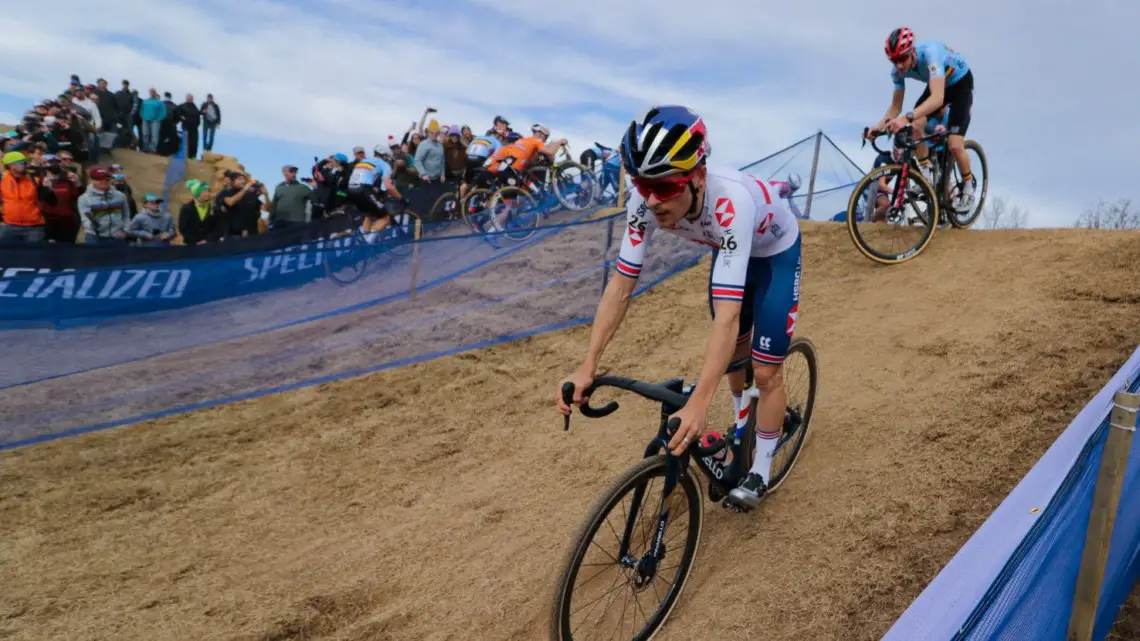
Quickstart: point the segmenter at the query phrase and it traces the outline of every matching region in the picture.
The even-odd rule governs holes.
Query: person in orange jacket
[[[54,191],[43,186],[27,172],[27,157],[19,151],[4,154],[1,161],[5,170],[0,182],[0,219],[4,222],[0,226],[0,243],[32,243],[45,241],[45,222],[40,203],[56,204],[56,196]]]

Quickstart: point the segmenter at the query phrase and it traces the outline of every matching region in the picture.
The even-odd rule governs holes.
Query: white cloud
[[[44,22],[41,8],[21,2],[6,8],[0,86],[29,100],[57,93],[71,72],[90,80],[103,74],[115,85],[124,76],[143,92],[152,85],[175,95],[214,93],[225,112],[225,130],[328,147],[369,144],[402,134],[428,103],[440,110],[441,122],[483,127],[498,112],[520,127],[540,119],[580,150],[596,140],[613,143],[631,118],[655,102],[680,102],[696,108],[708,121],[717,161],[736,166],[782,147],[828,123],[830,136],[858,160],[857,131],[881,115],[891,94],[881,41],[893,26],[862,5],[836,1],[793,3],[769,14],[746,0],[722,0],[701,5],[667,0],[585,0],[537,5],[521,0],[458,0],[441,9],[388,1],[319,0],[289,5],[263,0],[235,3],[150,0],[143,12],[133,0],[103,0],[97,12],[76,0],[66,0]],[[1021,195],[1014,200],[1041,202],[1030,222],[1046,224],[1076,201],[1132,195],[1131,162],[1140,134],[1129,122],[1140,90],[1109,75],[1140,63],[1129,32],[1140,10],[1102,0],[1069,8],[990,5],[979,0],[962,0],[950,11],[936,5],[911,7],[904,20],[923,37],[941,38],[963,52],[978,73],[971,134],[987,147],[995,182],[990,191]],[[104,41],[108,33],[126,34],[169,55]],[[917,96],[918,85],[908,85],[908,104]]]

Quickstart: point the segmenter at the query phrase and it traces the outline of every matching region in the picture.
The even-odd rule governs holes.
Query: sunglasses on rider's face
[[[653,195],[659,201],[663,202],[679,197],[685,190],[691,178],[687,173],[682,175],[663,179],[654,180],[642,178],[636,178],[632,180],[634,186],[643,198],[648,199]]]

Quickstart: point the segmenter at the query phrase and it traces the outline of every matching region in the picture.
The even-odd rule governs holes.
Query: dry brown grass
[[[578,328],[390,371],[5,453],[0,462],[0,638],[257,640],[482,639],[530,641],[544,637],[553,583],[569,540],[598,494],[638,457],[652,430],[654,407],[630,398],[615,416],[596,422],[578,418],[568,435],[551,405],[557,380],[578,364],[589,328]],[[858,256],[840,225],[805,224],[803,302],[799,328],[820,350],[822,383],[812,437],[792,478],[755,515],[741,516],[710,510],[694,574],[661,639],[743,638],[868,640],[878,638],[977,527],[1140,341],[1140,303],[1132,285],[1140,258],[1140,234],[1066,230],[942,233],[919,260],[879,269]],[[697,373],[707,330],[706,262],[638,299],[605,361],[614,372],[651,379]],[[1117,631],[1137,629],[1137,615],[1126,613]],[[720,402],[715,424],[728,419],[727,401]]]

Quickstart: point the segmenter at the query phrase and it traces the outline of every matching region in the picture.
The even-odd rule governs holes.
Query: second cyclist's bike
[[[941,132],[914,139],[911,127],[905,127],[893,136],[893,153],[880,148],[875,141],[887,132],[875,131],[871,144],[881,155],[889,155],[898,161],[884,164],[872,170],[857,183],[849,200],[846,214],[848,230],[854,243],[861,253],[873,261],[883,264],[896,264],[914,258],[927,247],[940,223],[947,223],[956,228],[968,228],[976,221],[982,210],[988,191],[988,166],[985,154],[980,144],[972,140],[965,141],[965,148],[970,157],[974,194],[973,201],[960,209],[956,204],[964,182],[947,142],[949,133]],[[924,141],[930,149],[933,184],[919,170],[915,149]],[[869,130],[864,130],[864,142]]]
[[[686,385],[680,377],[656,384],[614,376],[599,376],[583,395],[590,396],[601,387],[609,386],[633,392],[661,404],[658,433],[645,449],[644,458],[616,480],[594,505],[570,548],[555,596],[550,638],[560,641],[600,638],[647,641],[659,630],[673,610],[692,569],[702,530],[704,503],[699,479],[690,466],[691,461],[707,477],[709,500],[740,511],[726,497],[752,465],[758,392],[753,384],[750,364],[745,373],[752,410],[746,429],[719,439],[704,439],[689,446],[680,456],[674,456],[666,447],[679,422],[668,418],[686,404],[695,384]],[[809,340],[793,339],[783,369],[788,398],[781,435],[773,456],[768,496],[784,483],[802,451],[811,422],[818,380],[818,366],[815,348]],[[582,415],[595,418],[607,416],[619,408],[613,400],[601,407],[579,406]],[[797,395],[789,384],[801,366],[807,374],[807,389]],[[563,400],[569,403],[575,389],[568,382],[561,389]]]

